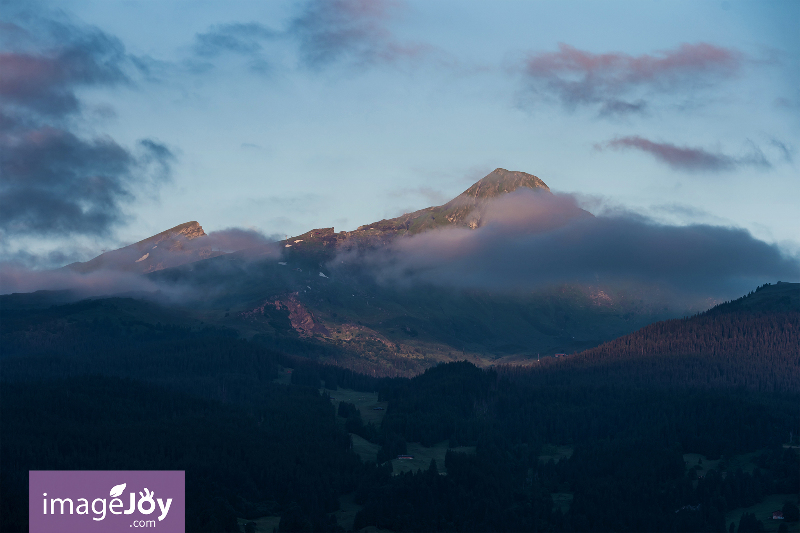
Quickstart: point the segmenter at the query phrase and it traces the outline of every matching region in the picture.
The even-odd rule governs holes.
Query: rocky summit
[[[207,236],[202,227],[197,221],[189,221],[125,247],[104,253],[88,261],[72,263],[63,268],[84,274],[100,270],[110,270],[140,273],[149,273],[222,254],[195,241],[195,239]]]

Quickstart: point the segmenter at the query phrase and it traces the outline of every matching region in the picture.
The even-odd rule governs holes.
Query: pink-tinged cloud
[[[744,61],[743,54],[735,50],[705,43],[691,44],[682,44],[676,49],[635,56],[622,53],[595,54],[561,43],[557,52],[547,52],[530,55],[525,61],[524,71],[534,90],[555,96],[568,106],[600,104],[602,114],[617,114],[643,112],[645,106],[640,97],[642,92],[659,93],[689,92],[717,81],[734,77],[740,70]]]
[[[742,166],[761,167],[765,168],[771,166],[763,154],[755,146],[752,153],[742,157],[734,157],[719,153],[711,152],[700,148],[655,142],[639,136],[627,136],[614,139],[602,145],[595,146],[601,150],[605,147],[615,149],[634,149],[650,154],[658,160],[676,170],[689,171],[701,171],[714,172],[730,170]]]
[[[0,96],[3,104],[15,104],[34,112],[49,115],[58,115],[73,112],[79,107],[74,91],[78,85],[112,85],[129,81],[121,68],[126,59],[124,48],[117,40],[102,33],[92,31],[81,34],[74,34],[72,42],[66,42],[56,48],[32,53],[8,51],[0,54]]]
[[[382,63],[393,63],[405,59],[417,59],[428,54],[432,49],[429,45],[422,43],[401,42],[388,30],[388,25],[402,7],[402,3],[395,0],[311,0],[305,4],[301,12],[291,24],[288,34],[298,40],[303,61],[308,67],[317,68],[345,59],[359,65]]]

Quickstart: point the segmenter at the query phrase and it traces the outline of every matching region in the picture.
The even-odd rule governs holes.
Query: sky
[[[280,238],[323,226],[344,230],[450,200],[497,167],[532,173],[591,212],[621,210],[667,226],[712,225],[763,242],[788,255],[800,255],[800,38],[796,29],[800,6],[797,1],[457,1],[349,0],[293,1],[68,0],[41,2],[0,0],[0,261],[41,270],[88,258],[195,219],[210,233],[237,227]]]

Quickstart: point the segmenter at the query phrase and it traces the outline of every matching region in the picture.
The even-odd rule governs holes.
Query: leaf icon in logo
[[[122,483],[124,484],[117,485],[111,488],[110,495],[112,497],[117,497],[121,495],[126,487],[126,483]]]

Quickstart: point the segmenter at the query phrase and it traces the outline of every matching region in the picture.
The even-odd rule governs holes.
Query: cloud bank
[[[524,62],[523,71],[531,88],[535,93],[555,97],[567,108],[573,109],[579,106],[590,106],[598,108],[600,115],[619,115],[641,113],[647,109],[648,103],[644,98],[657,94],[661,95],[690,92],[702,87],[737,76],[744,62],[744,56],[738,51],[705,43],[682,44],[676,49],[635,56],[622,53],[595,54],[561,43],[557,52],[542,52],[529,55]]]
[[[613,284],[636,283],[667,288],[685,294],[724,297],[736,296],[766,281],[788,281],[800,279],[800,259],[786,255],[777,247],[758,240],[742,229],[706,225],[672,226],[658,224],[643,216],[617,211],[610,215],[592,216],[581,210],[574,196],[536,194],[520,190],[491,202],[487,210],[488,224],[474,230],[450,228],[399,239],[386,248],[344,253],[331,264],[364,265],[380,282],[399,285],[430,284],[459,288],[510,291],[529,290],[559,283]]]
[[[251,229],[229,228],[189,240],[183,235],[168,236],[157,242],[137,243],[121,249],[108,252],[99,257],[100,261],[94,261],[52,270],[36,270],[27,266],[21,261],[0,262],[0,294],[46,290],[68,290],[80,297],[117,294],[132,291],[151,292],[159,291],[170,298],[184,299],[198,294],[190,279],[178,283],[160,282],[142,274],[155,271],[148,266],[157,264],[159,269],[171,268],[218,255],[209,252],[222,252],[236,258],[235,267],[224,260],[204,267],[204,276],[216,277],[217,283],[206,291],[224,291],[228,278],[240,278],[260,261],[277,261],[281,256],[282,250],[276,243],[274,238]]]

